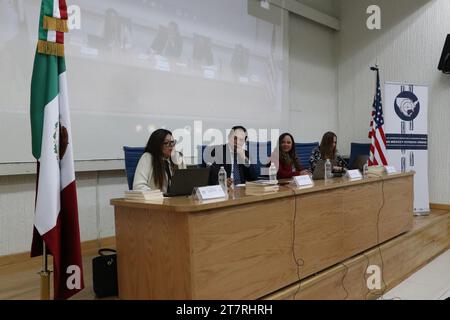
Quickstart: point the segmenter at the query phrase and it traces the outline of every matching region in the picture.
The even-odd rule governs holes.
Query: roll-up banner
[[[416,215],[426,215],[430,212],[429,199],[428,170],[428,87],[420,85],[395,83],[385,82],[385,128],[387,143],[387,150],[388,164],[395,167],[399,171],[404,172],[415,171],[414,182],[414,211]]]

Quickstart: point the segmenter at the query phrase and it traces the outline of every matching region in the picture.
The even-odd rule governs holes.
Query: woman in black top
[[[312,152],[310,159],[311,170],[314,171],[318,161],[323,160],[329,159],[331,161],[333,168],[333,172],[342,172],[347,165],[339,153],[336,148],[337,142],[337,136],[332,132],[326,132],[323,137],[320,146],[315,148]]]

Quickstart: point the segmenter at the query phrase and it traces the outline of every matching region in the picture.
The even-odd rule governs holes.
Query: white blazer
[[[151,154],[147,152],[142,155],[140,159],[136,168],[133,184],[133,190],[156,190],[160,188],[154,183],[153,178],[153,160]],[[183,158],[180,153],[176,153],[177,161],[173,161],[178,164],[178,169],[187,169]],[[168,184],[168,177],[166,172],[164,172],[164,181],[161,190],[165,194],[167,192]],[[171,176],[174,173],[170,165]]]

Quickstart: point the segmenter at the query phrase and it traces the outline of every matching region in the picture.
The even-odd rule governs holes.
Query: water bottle
[[[368,174],[368,161],[366,161],[363,166],[363,177],[366,178]]]
[[[227,193],[227,174],[223,166],[221,166],[221,167],[218,174],[218,180],[219,184],[222,188],[224,191],[226,195]]]
[[[329,159],[327,159],[325,165],[325,180],[331,179],[332,177],[332,167],[331,163]]]
[[[272,181],[276,181],[277,179],[277,170],[275,165],[272,161],[270,168],[269,169],[269,180]]]

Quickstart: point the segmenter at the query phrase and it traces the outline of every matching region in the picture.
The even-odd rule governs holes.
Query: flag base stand
[[[49,271],[42,271],[39,273],[40,277],[40,287],[41,291],[40,294],[41,300],[50,300],[50,276],[51,272]]]
[[[50,276],[51,272],[48,268],[48,259],[46,246],[44,241],[43,243],[43,260],[42,269],[40,273],[39,272],[40,278],[40,291],[41,300],[50,300]]]
[[[429,216],[430,214],[430,212],[414,212],[414,216],[417,217]]]

